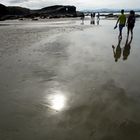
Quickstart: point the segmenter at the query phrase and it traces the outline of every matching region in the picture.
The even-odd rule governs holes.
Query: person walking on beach
[[[130,14],[127,21],[127,34],[129,38],[129,33],[131,30],[131,37],[133,37],[133,31],[135,24],[135,13],[132,9],[130,12]]]
[[[126,22],[126,16],[124,14],[124,10],[121,10],[121,14],[118,19],[116,23],[116,26],[113,28],[116,29],[119,22],[119,39],[122,39],[122,31],[125,26]]]
[[[81,16],[82,23],[80,24],[84,24],[84,22],[85,16],[83,12]]]
[[[96,13],[94,11],[93,16],[94,19],[96,14]]]
[[[98,11],[97,18],[97,25],[99,25],[100,17],[100,13]]]
[[[91,13],[91,20],[93,17],[93,13]]]
[[[95,13],[91,13],[91,24],[95,24]]]

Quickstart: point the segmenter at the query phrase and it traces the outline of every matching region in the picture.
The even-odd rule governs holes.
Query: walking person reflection
[[[131,38],[129,42],[128,41],[129,37],[128,35],[126,41],[123,51],[123,60],[127,60],[127,59],[130,54],[131,45],[133,38],[133,36],[131,36]]]
[[[115,46],[113,45],[112,44],[113,51],[115,62],[119,61],[117,60],[120,59],[122,51],[122,48],[120,47],[121,41],[123,39],[118,39],[118,44],[115,50]]]

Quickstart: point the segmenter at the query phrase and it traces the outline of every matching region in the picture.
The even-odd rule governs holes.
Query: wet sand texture
[[[140,50],[139,46],[140,42],[139,38],[140,28],[138,20],[134,32],[134,36],[130,47],[124,52],[124,48],[126,43],[126,31],[124,29],[123,38],[120,44],[121,52],[117,62],[115,62],[112,45],[116,48],[118,44],[117,36],[119,31],[113,29],[116,21],[110,20],[106,20],[100,21],[100,25],[90,25],[90,20],[86,20],[84,25],[81,25],[79,20],[70,20],[60,21],[42,22],[20,22],[15,21],[2,22],[2,24],[9,24],[6,26],[0,26],[0,111],[0,139],[3,140],[94,140],[139,140],[140,138],[140,80],[139,76],[140,68],[139,61],[140,63]],[[123,61],[123,54],[127,55],[127,59]]]

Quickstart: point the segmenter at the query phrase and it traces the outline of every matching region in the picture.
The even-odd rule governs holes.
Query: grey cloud
[[[19,3],[28,2],[30,0],[10,0],[9,3]]]

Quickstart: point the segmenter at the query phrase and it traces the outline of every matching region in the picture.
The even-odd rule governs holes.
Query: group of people
[[[91,24],[95,24],[95,19],[96,13],[91,13]],[[100,17],[100,13],[98,11],[97,16],[97,25],[99,25]]]
[[[100,13],[98,11],[97,16],[96,15],[96,13],[91,13],[90,17],[91,15],[91,20],[90,24],[95,24],[95,17],[98,17],[97,18],[97,25],[99,25],[100,17]],[[84,12],[81,17],[82,23],[83,25],[84,23],[84,21],[85,17]]]
[[[128,15],[128,19],[126,22],[126,15],[124,14],[124,10],[121,10],[121,14],[118,19],[114,28],[115,30],[117,28],[118,22],[119,24],[119,39],[122,39],[122,31],[126,24],[127,28],[127,33],[128,37],[130,32],[131,32],[131,37],[133,37],[133,31],[135,24],[135,13],[132,9],[130,12],[129,17]]]
[[[118,18],[118,19],[114,28],[115,30],[118,26],[119,23],[119,29],[118,44],[115,50],[115,46],[113,45],[112,45],[114,57],[116,62],[119,61],[117,60],[121,57],[121,53],[123,56],[123,60],[126,60],[128,57],[130,53],[131,45],[133,37],[133,31],[135,24],[135,12],[132,10],[131,9],[129,16],[128,14],[128,18],[127,19],[125,13],[124,15],[124,10],[121,10],[121,14]],[[123,49],[120,46],[122,38],[122,33],[123,29],[126,25],[127,27],[127,37],[125,45]],[[97,16],[96,13],[91,13],[91,24],[95,24],[95,15],[97,18],[97,26],[99,23],[100,17],[100,13],[97,13]],[[130,32],[131,32],[131,37],[130,41],[128,41]],[[83,20],[82,24],[83,22],[84,24],[84,14],[83,15],[81,19]]]

